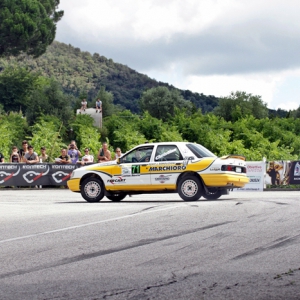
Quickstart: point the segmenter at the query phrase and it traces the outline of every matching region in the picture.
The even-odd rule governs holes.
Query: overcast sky
[[[299,108],[300,101],[300,1],[291,0],[152,0],[60,0],[59,8],[65,11],[63,19],[58,23],[56,40],[78,47],[82,50],[102,55],[159,81],[166,82],[180,88],[208,95],[227,96],[233,91],[243,91],[256,95],[260,95],[269,108],[275,109],[279,108],[287,110]]]

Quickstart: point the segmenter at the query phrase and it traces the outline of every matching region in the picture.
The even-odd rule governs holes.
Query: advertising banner
[[[32,186],[39,185],[56,186],[60,186],[67,185],[67,181],[70,177],[73,170],[81,166],[80,164],[56,164],[46,163],[28,164],[18,163],[12,164],[2,163],[0,166],[0,186]]]
[[[248,184],[247,184],[242,188],[237,189],[233,189],[233,191],[263,191],[264,187],[265,172],[266,168],[266,163],[263,161],[258,161],[256,162],[252,161],[248,161],[247,163],[246,161],[247,172],[247,176],[250,180]]]
[[[290,178],[291,161],[270,161],[267,163],[266,172],[265,185],[284,185],[289,184],[288,182]],[[299,174],[299,181],[300,179],[300,172]]]
[[[285,180],[283,184],[300,184],[300,161],[292,161],[287,163],[286,165]]]

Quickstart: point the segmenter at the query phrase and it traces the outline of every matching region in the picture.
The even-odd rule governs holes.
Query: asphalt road
[[[104,199],[99,203],[87,203],[80,196],[66,189],[56,190],[14,190],[0,189],[0,299],[177,299],[300,299],[300,192],[239,192],[224,196],[218,201],[183,202],[177,194],[136,195],[117,203]]]

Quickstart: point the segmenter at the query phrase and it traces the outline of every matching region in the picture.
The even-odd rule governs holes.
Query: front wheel
[[[202,185],[200,179],[195,176],[190,175],[184,177],[179,181],[178,186],[178,193],[181,198],[185,201],[195,201],[199,200],[202,194],[202,189],[203,191]]]
[[[103,182],[99,179],[94,177],[90,177],[90,178],[85,179],[81,185],[81,194],[84,199],[88,202],[99,202],[104,196],[104,191]]]
[[[112,201],[117,202],[122,200],[128,195],[126,194],[109,194],[111,195],[106,195],[107,198]]]

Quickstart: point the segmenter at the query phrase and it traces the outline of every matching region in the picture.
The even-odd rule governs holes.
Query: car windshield
[[[216,155],[215,155],[203,146],[199,144],[186,144],[186,145],[193,153],[197,158],[210,157],[216,157]]]

